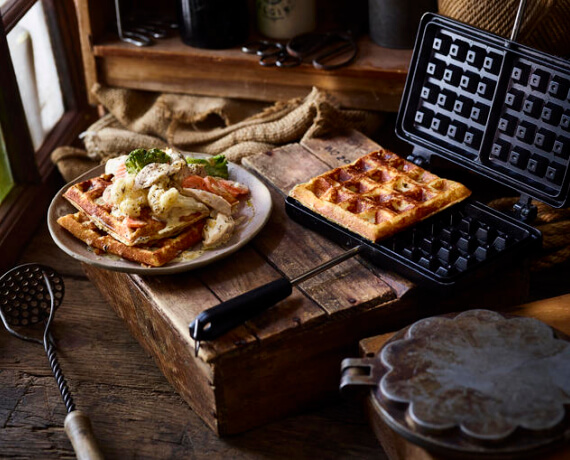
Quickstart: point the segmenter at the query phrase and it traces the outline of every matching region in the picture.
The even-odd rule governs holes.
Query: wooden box
[[[292,186],[336,166],[350,162],[375,149],[378,145],[356,132],[344,136],[313,140],[280,148],[245,160],[243,164],[265,180],[272,194],[273,210],[267,225],[251,243],[235,254],[204,268],[170,276],[140,276],[108,271],[85,265],[86,272],[144,348],[153,355],[159,367],[178,392],[215,432],[221,435],[240,432],[337,397],[341,359],[358,355],[358,342],[363,338],[398,329],[422,317],[473,306],[522,303],[526,292],[527,278],[524,267],[518,267],[456,297],[442,300],[393,273],[371,265],[357,256],[299,285],[290,297],[217,340],[203,344],[196,358],[188,326],[201,311],[283,275],[293,278],[341,253],[344,249],[289,219],[285,212],[284,197]]]

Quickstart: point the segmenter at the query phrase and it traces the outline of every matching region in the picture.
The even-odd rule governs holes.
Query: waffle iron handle
[[[245,322],[247,320],[258,314],[291,295],[293,284],[286,278],[280,278],[208,309],[199,314],[189,327],[190,336],[196,341],[213,340]]]
[[[208,340],[213,340],[217,338],[280,301],[291,295],[293,286],[321,273],[338,264],[354,256],[360,252],[362,248],[359,244],[320,265],[291,280],[284,277],[278,279],[222,303],[200,313],[189,326],[190,337],[195,341],[195,353],[197,357],[201,341]]]

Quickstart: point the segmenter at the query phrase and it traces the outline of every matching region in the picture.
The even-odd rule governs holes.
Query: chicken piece
[[[167,150],[167,154],[171,157],[171,176],[173,180],[177,183],[181,183],[184,178],[194,173],[192,168],[188,165],[184,156],[180,152],[169,150]]]
[[[187,171],[188,173],[183,179],[188,176],[195,175],[193,176],[205,177],[207,176],[206,167],[204,164],[192,163],[194,164],[188,164],[187,167]]]
[[[105,174],[112,174],[115,176],[123,177],[126,173],[125,162],[127,155],[122,155],[117,157],[109,159],[105,164]]]
[[[171,159],[170,163],[171,169],[171,176],[187,168],[187,164],[184,156],[180,152],[169,150],[167,150],[167,154],[169,155]]]
[[[223,198],[217,195],[207,191],[203,190],[188,188],[181,188],[181,194],[195,198],[209,207],[220,213],[228,215],[232,215],[232,205],[227,201]]]
[[[135,179],[135,188],[140,189],[149,188],[153,185],[167,181],[172,174],[171,165],[166,163],[150,163],[139,171]]]
[[[235,227],[235,220],[229,215],[220,213],[216,213],[213,217],[207,219],[206,223],[203,230],[203,248],[210,249],[216,247],[225,243],[229,240]]]
[[[166,189],[157,184],[153,184],[148,191],[148,202],[153,214],[161,219],[165,219],[172,215],[174,209],[179,208],[180,212],[186,213],[193,212],[199,212],[208,214],[209,210],[206,205],[192,197],[181,195],[177,189],[173,187]]]

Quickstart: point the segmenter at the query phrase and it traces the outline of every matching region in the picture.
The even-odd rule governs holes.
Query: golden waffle
[[[127,225],[127,218],[123,216],[118,216],[111,213],[111,206],[104,204],[101,198],[106,188],[111,186],[112,175],[103,175],[78,183],[70,187],[63,195],[74,207],[83,212],[101,229],[125,245],[131,246],[149,242],[177,234],[185,228],[202,219],[206,214],[202,212],[195,212],[181,217],[179,222],[168,227],[165,222],[152,218],[149,209],[143,209],[141,215],[137,217],[137,221],[144,221],[144,225],[137,228],[132,228]]]
[[[122,257],[145,265],[157,267],[161,266],[175,258],[179,253],[193,246],[201,241],[205,219],[198,221],[177,236],[154,241],[150,244],[135,246],[128,246],[118,241],[101,230],[82,212],[78,212],[60,217],[57,222],[77,238],[84,242],[92,248]]]
[[[344,227],[374,242],[391,235],[469,196],[471,192],[460,183],[441,178],[406,160],[389,151],[383,149],[368,154],[352,163],[329,171],[293,188],[289,194],[307,208]]]

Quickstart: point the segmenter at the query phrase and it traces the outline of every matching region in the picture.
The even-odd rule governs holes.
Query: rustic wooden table
[[[150,356],[145,353],[97,290],[87,279],[80,264],[63,253],[52,241],[46,226],[42,226],[21,259],[21,263],[36,262],[53,266],[64,278],[66,294],[54,320],[53,333],[57,340],[59,361],[78,408],[89,414],[95,435],[106,458],[225,458],[245,459],[264,458],[385,458],[384,453],[369,427],[359,404],[349,401],[342,401],[235,436],[224,438],[217,437],[177,394],[158,369]],[[18,340],[0,327],[0,458],[71,458],[74,452],[63,430],[65,410],[42,346]]]
[[[94,431],[106,458],[228,458],[243,459],[276,458],[365,458],[384,459],[388,458],[373,434],[360,403],[345,400],[267,425],[240,435],[224,438],[215,435],[171,387],[152,359],[129,334],[124,324],[102,298],[99,292],[87,279],[79,263],[64,254],[56,247],[44,225],[39,230],[19,262],[48,263],[63,275],[67,293],[54,321],[54,334],[57,339],[59,360],[78,408],[90,414]],[[63,429],[65,409],[41,346],[21,341],[0,328],[0,457],[17,459],[38,458],[72,458],[74,453]],[[561,282],[537,280],[538,286],[533,283],[535,296],[564,289]]]
[[[313,407],[294,417],[289,417],[234,436],[219,438],[173,389],[150,357],[131,336],[123,322],[86,277],[82,266],[55,246],[45,226],[42,226],[22,257],[20,263],[35,262],[50,265],[63,275],[66,286],[66,294],[54,320],[53,332],[57,340],[59,360],[78,408],[90,415],[95,435],[106,458],[387,458],[368,423],[359,403],[339,398],[325,406]],[[1,327],[0,335],[0,458],[68,458],[75,455],[63,429],[65,409],[42,347],[15,339]],[[568,267],[531,278],[532,298],[549,297],[570,291],[566,282]]]

